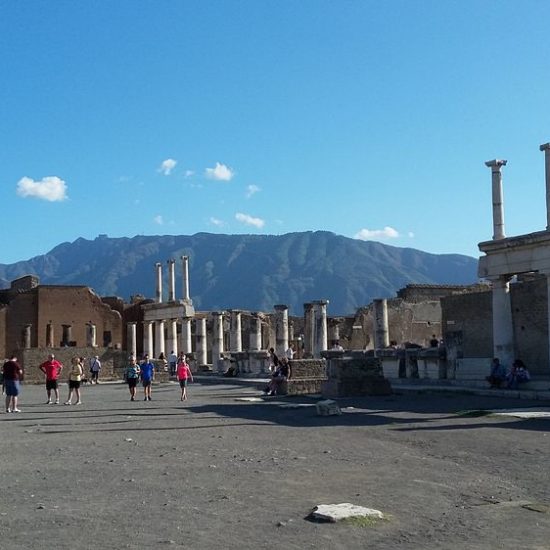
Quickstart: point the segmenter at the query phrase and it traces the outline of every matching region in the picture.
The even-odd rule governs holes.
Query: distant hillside
[[[400,248],[369,241],[361,241],[321,231],[271,235],[225,235],[201,233],[190,236],[138,236],[131,238],[110,238],[102,235],[92,241],[81,238],[72,243],[63,243],[44,255],[9,265],[0,264],[0,284],[6,288],[10,281],[26,274],[37,274],[43,284],[79,284],[91,286],[100,296],[115,295],[128,299],[133,294],[155,297],[155,263],[176,258],[176,297],[181,298],[181,255],[190,256],[190,289],[195,308],[204,310],[237,308],[270,311],[276,303],[289,305],[291,315],[302,315],[304,302],[320,299],[330,299],[329,315],[350,314],[373,299],[393,297],[398,289],[409,283],[430,284],[469,284],[477,281],[477,260],[467,256],[452,254],[436,255],[408,248]],[[164,292],[167,288],[167,270],[164,266]]]

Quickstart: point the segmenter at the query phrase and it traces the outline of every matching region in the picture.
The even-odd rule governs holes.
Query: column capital
[[[507,160],[499,159],[493,159],[495,160],[486,161],[485,164],[486,166],[491,168],[493,172],[494,171],[500,171],[501,166],[506,166],[507,162]]]
[[[289,309],[287,305],[281,304],[277,304],[279,305],[274,305],[274,309],[277,311],[282,311],[287,310]]]
[[[542,151],[550,151],[550,142],[548,143],[542,144],[539,146],[539,150]]]
[[[157,268],[162,267],[162,266],[161,262],[155,262],[154,266]]]

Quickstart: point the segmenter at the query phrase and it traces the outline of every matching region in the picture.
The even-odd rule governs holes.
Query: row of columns
[[[91,347],[97,347],[97,332],[96,325],[90,322],[86,324],[86,346]],[[49,322],[46,326],[46,347],[57,347],[55,340],[55,332],[53,322]],[[32,324],[26,324],[23,328],[23,347],[28,350],[32,345]],[[73,340],[71,324],[62,324],[62,334],[61,345],[69,345]]]

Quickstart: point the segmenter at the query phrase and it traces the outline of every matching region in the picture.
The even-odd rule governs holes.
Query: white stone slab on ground
[[[259,397],[242,397],[240,398],[235,398],[235,401],[248,402],[262,402],[265,400]]]
[[[312,514],[313,518],[323,521],[335,522],[350,518],[361,517],[370,517],[376,519],[384,519],[384,515],[381,511],[348,503],[342,503],[340,504],[318,505],[313,509]]]
[[[516,409],[496,410],[492,410],[491,413],[492,415],[501,416],[507,416],[524,419],[539,418],[550,418],[550,408],[535,408],[531,409]]]

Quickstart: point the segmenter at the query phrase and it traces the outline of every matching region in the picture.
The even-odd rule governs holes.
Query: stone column
[[[493,240],[505,239],[504,220],[503,201],[502,178],[501,167],[506,165],[508,161],[495,159],[484,163],[491,168],[492,176],[492,192],[493,214]]]
[[[288,307],[285,305],[274,305],[275,313],[275,328],[276,352],[279,357],[283,357],[288,347]]]
[[[513,326],[511,304],[508,278],[504,277],[499,277],[490,279],[492,283],[492,302],[493,334],[493,343],[494,357],[498,357],[507,368],[511,367],[514,357],[514,347]]]
[[[97,335],[96,325],[94,323],[90,322],[87,325],[87,346],[90,347],[97,347],[96,337]]]
[[[189,270],[188,272],[189,256],[181,256],[183,273],[182,275],[183,283],[183,298],[186,302],[190,300],[189,279]]]
[[[262,347],[262,323],[260,315],[256,313],[251,316],[250,323],[249,346],[249,351],[259,351]]]
[[[192,353],[192,335],[191,318],[183,318],[182,321],[181,346],[181,350],[186,354]],[[204,348],[206,351],[206,346]]]
[[[165,320],[156,320],[155,323],[155,336],[154,357],[158,358],[162,352],[166,356],[165,345],[165,335],[164,337]]]
[[[327,341],[327,310],[328,300],[322,300],[313,302],[314,307],[315,327],[314,358],[321,358],[321,352],[327,350],[328,346]]]
[[[241,316],[242,312],[239,310],[230,310],[230,352],[242,352],[242,335]]]
[[[388,320],[387,299],[373,299],[374,313],[374,348],[377,349],[389,347],[389,331]]]
[[[153,356],[153,326],[152,321],[143,321],[143,355],[147,354],[151,359]]]
[[[207,365],[207,337],[206,318],[202,317],[203,318],[196,318],[195,332],[196,354],[196,362],[198,366]]]
[[[315,330],[315,326],[314,307],[313,303],[304,303],[304,358],[309,358],[313,357],[314,344]]]
[[[548,339],[549,361],[549,365],[550,363],[550,272],[547,272],[546,274],[545,272],[547,284],[547,307],[548,329],[548,333],[547,337]]]
[[[289,319],[288,322],[288,338],[289,342],[291,342],[295,340],[294,329],[294,323],[293,321]]]
[[[131,355],[137,358],[137,322],[128,322],[127,325],[127,352]]]
[[[62,345],[67,347],[72,340],[72,325],[68,324],[63,324],[62,327]]]
[[[328,319],[329,341],[329,346],[340,340],[340,334],[339,330],[340,324],[340,319]]]
[[[547,143],[540,145],[540,150],[545,152],[545,171],[546,193],[546,198],[547,222],[546,229],[550,231],[550,143]]]
[[[212,312],[213,325],[212,332],[212,359],[213,369],[218,371],[219,373],[223,372],[224,363],[223,362],[224,342],[223,333],[223,325],[224,317],[223,312]]]
[[[168,322],[167,332],[166,351],[169,353],[173,351],[177,356],[178,352],[177,331],[177,319],[169,319]]]
[[[27,349],[31,348],[31,331],[32,325],[27,323],[24,327],[23,334],[23,338],[24,348]]]
[[[54,326],[51,320],[47,325],[46,328],[46,346],[49,347],[54,347]]]
[[[155,264],[156,270],[156,302],[161,304],[162,300],[162,265],[159,261]]]
[[[169,272],[169,289],[168,302],[175,302],[175,260],[173,259],[167,260]]]

